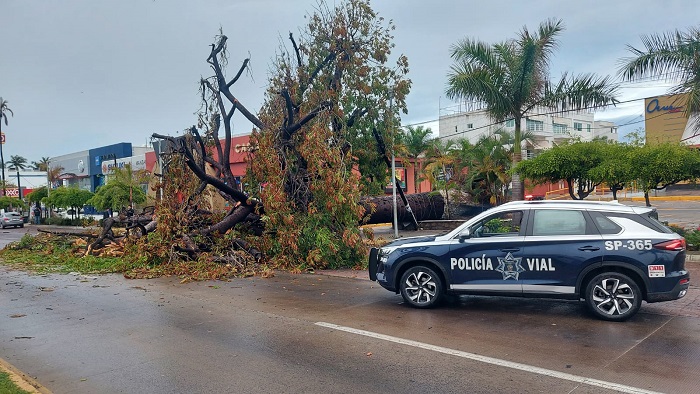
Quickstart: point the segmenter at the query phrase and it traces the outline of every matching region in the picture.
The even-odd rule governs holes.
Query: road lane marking
[[[660,394],[659,392],[651,391],[639,388],[575,375],[515,362],[494,358],[424,343],[378,333],[347,327],[325,322],[316,322],[315,324],[319,326],[377,339],[437,352],[445,354],[494,365],[523,371],[583,384],[617,391],[625,393],[642,394]]]

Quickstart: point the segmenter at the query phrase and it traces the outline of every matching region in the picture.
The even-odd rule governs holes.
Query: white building
[[[23,198],[29,192],[37,189],[41,187],[45,187],[48,183],[47,178],[47,173],[44,171],[37,171],[29,169],[19,171],[19,180],[22,191]],[[9,168],[5,168],[5,176],[7,183],[6,191],[8,196],[13,197],[19,197],[19,192],[17,188],[18,179],[16,170]],[[0,188],[0,195],[2,194],[2,190]]]
[[[550,148],[561,142],[572,139],[578,139],[586,141],[604,137],[610,140],[618,141],[617,126],[611,122],[594,120],[594,114],[589,112],[569,112],[558,115],[551,110],[543,108],[537,108],[532,111],[533,115],[523,118],[521,125],[521,131],[531,133],[534,137],[532,141],[523,143],[523,158],[532,157],[543,150]],[[515,127],[515,123],[513,119],[497,124],[483,109],[465,108],[467,110],[445,115],[440,114],[439,123],[439,137],[454,140],[465,138],[474,143],[484,135],[491,135],[498,130],[504,130],[513,134]]]

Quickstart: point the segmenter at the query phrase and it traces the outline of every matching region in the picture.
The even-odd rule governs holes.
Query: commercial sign
[[[645,99],[645,131],[647,144],[658,144],[667,142],[676,143],[680,142],[691,145],[697,145],[700,141],[700,136],[695,136],[695,131],[694,122],[697,121],[697,114],[689,119],[686,113],[687,95],[682,94],[680,95],[668,95],[649,98]]]
[[[19,197],[19,189],[15,188],[9,188],[7,189],[6,190],[6,196],[11,197]]]
[[[114,168],[125,168],[127,164],[131,165],[131,171],[146,170],[146,159],[144,154],[130,157],[117,159],[113,159],[110,161],[103,161],[101,167],[103,174],[108,174],[112,172]]]

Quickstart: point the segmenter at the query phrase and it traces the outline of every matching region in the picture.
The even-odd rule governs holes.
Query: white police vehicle
[[[636,314],[643,299],[650,303],[678,299],[685,295],[689,285],[689,274],[685,267],[685,239],[658,222],[654,208],[628,206],[612,202],[560,201],[520,201],[504,204],[481,213],[445,235],[398,239],[381,248],[370,250],[369,277],[388,290],[400,293],[408,304],[418,308],[427,308],[437,305],[447,294],[466,294],[560,298],[584,300],[593,314],[604,320],[623,321]]]

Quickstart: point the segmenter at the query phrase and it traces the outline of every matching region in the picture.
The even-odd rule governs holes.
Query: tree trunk
[[[513,153],[512,168],[515,168],[522,159],[521,138],[521,119],[517,117],[514,119],[515,123],[515,128],[513,146]],[[512,177],[512,190],[511,201],[524,200],[524,187],[519,175],[520,174],[514,173]]]
[[[417,193],[416,194],[420,192],[419,187],[418,178],[419,180],[419,173],[422,169],[422,165],[420,163],[418,158],[415,158],[414,167],[414,193]]]
[[[17,177],[18,183],[17,183],[19,199],[21,200],[23,196],[22,195],[20,180],[20,176],[19,169],[17,169]]]
[[[5,168],[4,157],[2,148],[2,144],[0,142],[0,166],[2,174],[2,186],[3,196],[7,196],[6,189]],[[0,115],[0,139],[2,135],[2,118]]]
[[[417,221],[428,220],[437,220],[442,218],[444,212],[445,206],[444,198],[440,194],[432,193],[421,193],[417,194],[411,194],[406,197]],[[366,210],[369,217],[363,224],[372,224],[393,222],[393,196],[376,197],[366,198],[359,202]],[[401,199],[397,199],[397,214],[400,228],[413,225],[413,218]],[[371,210],[373,205],[374,211]]]
[[[649,196],[649,191],[647,190],[644,191],[644,196],[646,204],[647,207],[651,207]]]

